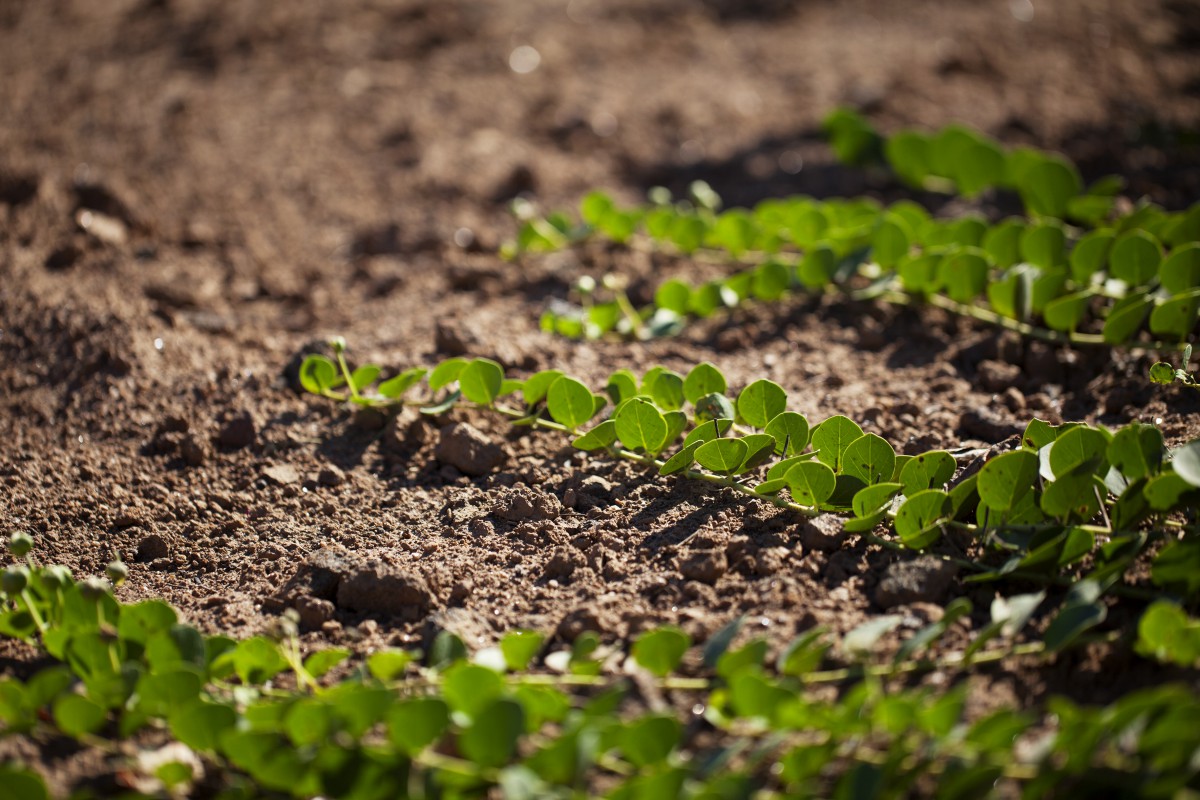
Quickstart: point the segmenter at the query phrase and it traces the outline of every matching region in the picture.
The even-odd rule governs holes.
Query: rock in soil
[[[823,552],[831,552],[837,550],[849,534],[843,528],[845,520],[832,514],[822,514],[802,523],[798,532],[802,546],[807,550],[813,550]]]
[[[441,428],[439,441],[434,455],[441,464],[452,466],[465,475],[479,477],[489,473],[501,464],[506,458],[505,452],[500,446],[489,441],[483,433],[466,423],[453,423]]]
[[[320,470],[317,477],[317,482],[323,486],[332,487],[338,486],[345,480],[345,474],[343,470],[334,465],[330,465]]]
[[[306,630],[317,630],[322,628],[324,624],[333,618],[336,608],[333,603],[327,600],[313,597],[301,597],[294,606],[300,617],[300,623]]]
[[[511,522],[553,519],[560,515],[562,508],[559,500],[552,495],[525,487],[515,487],[503,494],[493,505],[491,511],[496,518]]]
[[[397,616],[409,620],[415,620],[427,611],[434,601],[433,595],[423,577],[407,570],[374,560],[354,567],[350,573],[342,577],[337,590],[337,605],[348,610]]]
[[[289,464],[284,464],[267,467],[263,472],[263,477],[275,484],[283,486],[298,483],[301,477],[297,469],[293,466]]]
[[[939,603],[959,570],[956,565],[931,556],[924,556],[909,561],[897,562],[888,566],[874,593],[875,604],[884,609],[920,602]]]
[[[986,360],[979,363],[977,371],[980,386],[986,391],[1000,393],[1011,387],[1017,386],[1021,380],[1021,369],[1018,365],[995,360]]]

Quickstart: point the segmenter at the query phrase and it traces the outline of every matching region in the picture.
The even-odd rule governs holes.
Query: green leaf
[[[1195,289],[1171,298],[1154,309],[1150,316],[1149,328],[1153,333],[1165,336],[1172,336],[1182,342],[1187,338],[1200,319],[1200,289]]]
[[[340,647],[317,650],[306,658],[303,664],[306,671],[315,678],[319,678],[325,675],[333,668],[348,658],[352,654],[349,649]]]
[[[660,369],[649,384],[644,386],[644,391],[648,392],[659,407],[668,410],[676,410],[682,407],[684,402],[684,378],[671,370]]]
[[[1001,512],[1010,511],[1033,487],[1034,481],[1038,474],[1039,460],[1036,454],[1027,450],[1017,450],[994,457],[986,462],[978,474],[977,486],[981,501],[990,509]]]
[[[1178,295],[1200,287],[1200,244],[1194,242],[1175,248],[1159,266],[1159,279],[1163,288],[1171,295]]]
[[[1177,449],[1172,452],[1171,465],[1177,475],[1194,487],[1200,488],[1200,439]]]
[[[825,244],[808,249],[797,270],[797,278],[808,290],[816,290],[826,287],[833,279],[836,271],[838,259],[834,250]]]
[[[527,408],[531,408],[547,397],[548,389],[564,374],[561,370],[549,369],[537,372],[524,381],[521,387],[523,399]]]
[[[785,411],[772,418],[765,428],[765,433],[772,436],[775,440],[775,453],[787,457],[793,456],[804,450],[808,444],[809,436],[809,425],[807,419],[801,414],[789,411]]]
[[[482,767],[493,768],[507,764],[516,755],[519,740],[524,731],[525,721],[523,708],[517,701],[502,697],[484,708],[477,716],[471,727],[461,733],[458,740],[459,748],[467,759]]]
[[[709,362],[702,362],[693,367],[684,380],[683,391],[685,399],[694,405],[704,396],[715,393],[724,394],[727,389],[727,384],[723,375],[717,367]]]
[[[1115,237],[1108,231],[1096,230],[1088,233],[1081,237],[1072,250],[1069,261],[1072,279],[1085,286],[1092,282],[1093,277],[1103,270],[1108,261],[1109,252]]]
[[[704,443],[700,441],[695,441],[686,445],[679,451],[666,460],[659,470],[660,475],[670,475],[685,471],[695,462],[695,452]]]
[[[732,404],[725,395],[718,393],[710,393],[699,398],[694,404],[695,416],[698,424],[704,422],[714,420],[732,420],[736,413]]]
[[[168,718],[169,725],[172,735],[181,742],[194,750],[211,753],[217,749],[221,734],[235,726],[238,720],[238,714],[233,708],[201,700],[196,700],[188,704],[174,708]]]
[[[138,682],[136,692],[138,696],[140,709],[151,715],[165,716],[174,708],[182,706],[196,699],[199,695],[202,685],[201,677],[194,668],[184,668],[164,672],[143,674]]]
[[[954,177],[963,196],[971,198],[976,196],[986,189],[999,185],[1004,181],[1006,172],[1006,157],[1002,150],[994,143],[979,136],[974,136],[970,142],[956,150],[952,156]]]
[[[957,466],[955,459],[946,451],[936,450],[921,454],[906,462],[900,473],[900,481],[903,486],[903,493],[908,496],[927,489],[942,489],[953,476]]]
[[[1061,219],[1065,216],[1069,200],[1082,192],[1082,181],[1076,169],[1067,161],[1054,157],[1047,157],[1025,169],[1016,181],[1018,190],[1027,209],[1037,214]]]
[[[401,677],[415,658],[412,653],[398,649],[383,649],[371,653],[366,660],[368,670],[377,680],[387,683],[395,680]]]
[[[665,677],[677,668],[684,654],[691,645],[690,636],[677,628],[665,626],[641,635],[632,645],[631,654],[637,664],[658,677]]]
[[[1156,600],[1143,614],[1138,625],[1138,639],[1136,650],[1141,654],[1163,662],[1170,662],[1185,667],[1193,667],[1200,659],[1200,623],[1190,619],[1182,608],[1166,600]]]
[[[1046,486],[1041,496],[1039,506],[1047,515],[1064,522],[1073,516],[1078,519],[1085,520],[1089,519],[1099,511],[1101,501],[1098,495],[1094,467],[1091,463],[1085,463],[1072,470],[1058,475],[1054,481]]]
[[[60,696],[53,705],[52,711],[55,723],[62,732],[69,736],[76,738],[98,731],[107,719],[107,713],[105,709],[90,699],[78,694],[68,693]]]
[[[1024,222],[1014,218],[1008,218],[988,228],[981,243],[981,248],[995,265],[1002,268],[1011,267],[1020,261],[1020,241],[1025,228]]]
[[[2,763],[0,767],[0,782],[5,800],[49,800],[49,794],[43,780],[36,772],[18,767],[14,764]]]
[[[572,444],[575,448],[586,451],[592,451],[607,448],[617,441],[617,430],[615,421],[610,419],[602,422],[581,436],[573,440]]]
[[[308,355],[302,363],[299,372],[299,378],[302,386],[308,392],[319,395],[335,386],[338,380],[338,368],[331,359],[320,355]]]
[[[1142,292],[1136,292],[1122,298],[1114,303],[1103,326],[1102,335],[1106,343],[1115,345],[1127,342],[1140,328],[1153,308],[1153,300]]]
[[[443,696],[452,709],[462,712],[473,718],[504,691],[503,678],[493,670],[480,665],[459,661],[445,670],[443,680]]]
[[[635,398],[617,410],[614,417],[617,437],[625,447],[631,450],[642,450],[651,454],[657,454],[664,444],[668,431],[667,423],[660,411],[650,402],[640,398]]]
[[[1156,427],[1135,422],[1118,431],[1108,445],[1107,458],[1110,464],[1117,469],[1128,479],[1132,480],[1156,474],[1160,468],[1164,452],[1164,443],[1162,433]]]
[[[1049,463],[1053,476],[1064,476],[1082,466],[1090,465],[1094,472],[1097,465],[1103,461],[1109,442],[1108,438],[1098,430],[1086,427],[1075,427],[1060,434],[1049,449]]]
[[[553,420],[573,431],[591,419],[595,412],[595,403],[593,394],[584,384],[573,378],[564,375],[551,382],[546,394],[547,408]]]
[[[813,461],[800,461],[790,468],[784,477],[793,499],[801,505],[816,507],[832,496],[836,486],[836,477],[832,469],[824,463]]]
[[[907,224],[901,218],[884,216],[872,236],[871,245],[871,254],[874,261],[884,268],[893,268],[908,251],[910,244],[910,235]]]
[[[376,365],[363,365],[356,369],[351,374],[350,382],[356,389],[361,392],[374,383],[381,371],[380,367]]]
[[[842,472],[847,475],[857,477],[869,485],[889,479],[893,474],[896,458],[895,451],[889,443],[875,434],[866,434],[851,442],[842,456]]]
[[[1179,475],[1172,472],[1159,475],[1149,481],[1144,490],[1144,496],[1152,508],[1158,511],[1171,511],[1179,507],[1184,496],[1196,488]]]
[[[1060,225],[1048,223],[1044,223],[1028,227],[1021,236],[1020,247],[1022,258],[1027,262],[1044,269],[1051,269],[1062,263],[1065,258],[1065,235]]]
[[[761,378],[747,386],[739,395],[737,401],[737,411],[740,417],[753,427],[761,429],[786,409],[786,392],[777,383]]]
[[[682,316],[686,316],[690,311],[692,288],[686,283],[677,279],[671,279],[662,283],[655,293],[654,302],[656,306],[668,309]]]
[[[286,660],[282,655],[276,643],[264,637],[255,637],[241,641],[232,653],[232,659],[236,673],[244,685],[255,685],[264,683],[289,666]]]
[[[776,444],[775,437],[765,434],[749,434],[741,439],[746,448],[746,453],[735,473],[740,475],[756,469],[772,458]]]
[[[898,510],[894,523],[897,535],[906,546],[912,549],[922,549],[934,543],[940,536],[940,523],[946,519],[950,509],[950,496],[940,489],[929,489],[908,497]]]
[[[944,258],[938,268],[938,279],[950,298],[961,303],[970,303],[984,291],[988,282],[988,261],[977,248],[965,248]]]
[[[377,392],[380,396],[390,399],[395,399],[401,397],[411,388],[421,381],[429,371],[425,368],[417,367],[406,370],[391,378],[380,383],[377,388]]]
[[[1062,651],[1086,631],[1104,621],[1107,614],[1107,607],[1099,601],[1100,588],[1095,582],[1086,580],[1072,586],[1063,607],[1047,629],[1043,638],[1048,651],[1054,653]]]
[[[812,433],[812,446],[817,452],[817,458],[836,472],[841,472],[843,457],[850,444],[863,436],[863,431],[856,423],[841,415],[835,415],[821,423]]]
[[[1156,277],[1162,258],[1160,244],[1150,234],[1140,230],[1127,233],[1118,238],[1113,245],[1109,257],[1109,271],[1112,276],[1124,281],[1131,286],[1142,286]]]
[[[913,188],[923,188],[925,179],[929,172],[929,157],[930,145],[928,137],[920,133],[912,131],[901,131],[887,138],[884,147],[885,157],[895,173],[906,183]]]
[[[663,763],[678,744],[682,731],[681,725],[673,716],[656,714],[642,717],[625,724],[620,731],[618,738],[620,748],[625,757],[637,767],[646,767]]]
[[[776,260],[768,260],[759,265],[753,272],[752,294],[757,299],[772,303],[782,297],[790,287],[791,276],[790,271],[786,265]]]
[[[904,259],[899,266],[899,274],[901,282],[905,290],[911,292],[929,294],[937,290],[939,286],[939,276],[943,254],[925,252],[921,254]]]
[[[459,357],[455,357],[446,360],[437,365],[429,377],[428,382],[431,390],[436,391],[457,380],[468,364],[466,359]]]
[[[410,755],[415,755],[436,742],[443,736],[450,723],[450,711],[446,702],[439,697],[418,697],[398,701],[387,712],[387,727],[390,740],[398,749]]]
[[[1200,590],[1200,540],[1189,539],[1169,543],[1154,559],[1151,569],[1151,576],[1155,584],[1189,598]]]
[[[1086,316],[1090,302],[1095,293],[1090,290],[1085,290],[1065,295],[1048,302],[1043,309],[1043,313],[1047,326],[1054,330],[1069,332],[1074,332]]]
[[[482,405],[491,406],[500,393],[504,379],[503,369],[497,362],[484,358],[476,358],[466,365],[458,375],[459,384],[463,395],[472,402]]]
[[[860,518],[865,518],[886,506],[901,489],[902,485],[898,483],[878,483],[866,487],[856,493],[853,499],[852,507],[856,516]]]
[[[508,669],[515,671],[525,670],[540,650],[545,639],[544,635],[535,631],[518,630],[509,632],[502,637],[499,644],[500,649],[503,654]]]

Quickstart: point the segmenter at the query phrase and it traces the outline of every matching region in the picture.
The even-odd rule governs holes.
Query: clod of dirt
[[[1065,371],[1056,351],[1048,345],[1042,342],[1031,341],[1027,345],[1024,362],[1025,373],[1031,386],[1044,386],[1048,384],[1062,384],[1065,379]]]
[[[323,486],[332,487],[338,486],[345,481],[345,474],[343,470],[334,465],[330,465],[321,469],[317,476],[317,482]]]
[[[680,559],[679,570],[684,578],[713,586],[727,571],[728,563],[725,552],[721,549],[711,551],[694,553]]]
[[[263,477],[275,484],[282,486],[294,484],[300,482],[301,477],[297,469],[293,466],[289,464],[282,464],[268,467],[263,470]]]
[[[206,463],[210,455],[210,445],[205,441],[199,438],[193,433],[189,432],[183,435],[180,440],[178,449],[180,455],[188,466],[195,467],[201,466]]]
[[[435,451],[435,458],[444,465],[453,466],[465,475],[479,477],[491,472],[505,460],[506,454],[502,448],[488,440],[484,434],[467,423],[452,423],[441,428],[439,441]]]
[[[909,561],[897,562],[888,566],[874,593],[875,603],[883,609],[920,602],[939,603],[959,571],[956,565],[931,556],[924,556]]]
[[[803,522],[798,532],[802,546],[807,550],[813,550],[823,552],[831,552],[837,550],[849,534],[843,529],[844,520],[832,514],[823,514]]]
[[[336,608],[332,602],[320,598],[304,596],[298,599],[294,606],[300,618],[300,623],[305,629],[312,630],[320,629],[327,622],[333,618]]]
[[[233,449],[240,449],[250,446],[255,442],[257,435],[257,428],[252,415],[248,412],[240,412],[231,417],[223,424],[218,433],[217,440],[222,447]]]
[[[973,438],[992,443],[1001,441],[1011,436],[1022,432],[1022,428],[1003,415],[988,407],[981,407],[968,410],[959,417],[958,433],[966,438]]]
[[[337,591],[343,576],[351,570],[351,555],[340,549],[323,548],[310,554],[303,562],[275,598],[264,605],[273,607],[294,604],[303,595],[332,601],[337,595]]]
[[[515,487],[502,495],[492,506],[491,512],[496,519],[512,522],[553,519],[559,516],[562,509],[559,500],[552,495],[525,487]]]
[[[583,556],[578,551],[565,547],[557,547],[553,552],[543,571],[544,578],[562,580],[570,578],[578,567],[584,566],[586,562]]]
[[[169,556],[169,547],[167,541],[161,536],[157,534],[149,534],[139,542],[134,560],[140,563],[152,562],[160,558],[165,558]]]
[[[354,611],[385,614],[412,620],[419,618],[434,602],[433,594],[423,577],[410,571],[372,559],[364,564],[355,566],[349,574],[343,576],[338,586],[336,603],[339,607]]]
[[[990,392],[1001,393],[1019,384],[1021,380],[1021,368],[1014,364],[993,360],[986,360],[979,363],[977,373],[980,386],[986,391]]]
[[[404,407],[389,419],[380,438],[380,449],[386,454],[405,457],[428,440],[431,429],[426,417],[411,407]]]

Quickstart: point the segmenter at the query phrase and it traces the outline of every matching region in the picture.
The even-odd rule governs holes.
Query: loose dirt
[[[597,186],[633,202],[658,183],[678,191],[704,178],[733,206],[786,194],[901,196],[887,177],[838,167],[818,134],[819,119],[836,104],[854,104],[885,131],[963,121],[1010,143],[1057,149],[1076,159],[1088,180],[1115,171],[1129,178],[1129,192],[1178,209],[1200,198],[1200,6],[1191,2],[744,2],[664,0],[449,2],[190,0],[9,0],[0,7],[0,469],[0,524],[34,531],[41,558],[94,574],[119,553],[131,566],[121,598],[165,597],[205,630],[253,635],[291,605],[303,614],[305,645],[420,646],[443,627],[482,647],[513,626],[538,629],[566,641],[589,629],[616,645],[652,625],[677,623],[699,641],[741,613],[779,647],[816,624],[841,634],[886,607],[900,610],[908,630],[938,616],[950,596],[972,596],[981,622],[993,591],[893,563],[904,558],[805,524],[774,508],[572,450],[565,440],[465,413],[447,419],[363,417],[295,391],[298,357],[343,334],[353,359],[401,368],[463,353],[496,357],[516,376],[554,366],[599,385],[612,369],[715,362],[737,387],[762,376],[779,382],[810,420],[845,413],[907,452],[1003,441],[1030,419],[1158,422],[1172,445],[1200,434],[1198,393],[1147,384],[1148,355],[1069,351],[1019,341],[939,312],[815,300],[749,308],[650,344],[566,342],[538,331],[538,314],[581,274],[626,273],[635,298],[647,298],[661,279],[696,268],[674,259],[598,248],[512,264],[494,254],[515,229],[504,203],[520,193],[547,209],[571,206]],[[991,696],[1025,704],[1052,690],[1099,702],[1154,675],[1088,651],[1031,674],[996,669]],[[535,47],[541,62],[526,75],[509,67],[520,45]],[[29,651],[8,643],[0,667],[21,670]],[[920,197],[943,214],[962,208]]]

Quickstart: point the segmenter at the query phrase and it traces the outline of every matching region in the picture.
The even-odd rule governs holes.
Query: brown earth
[[[752,308],[651,344],[567,342],[538,332],[537,315],[581,274],[613,269],[632,276],[635,297],[689,264],[596,248],[512,265],[494,254],[515,229],[504,202],[521,193],[548,209],[574,206],[585,191],[600,186],[631,202],[657,183],[678,190],[703,177],[733,205],[786,194],[900,196],[886,178],[838,167],[817,133],[821,117],[837,104],[856,105],[884,130],[964,121],[1011,143],[1058,149],[1078,161],[1087,179],[1119,171],[1130,190],[1178,210],[1200,197],[1200,5],[1193,2],[840,2],[633,0],[450,2],[187,0],[7,0],[0,9],[0,524],[34,531],[41,557],[92,574],[119,553],[132,567],[122,598],[164,596],[205,629],[246,636],[264,629],[287,604],[301,607],[309,644],[418,645],[443,626],[482,646],[510,627],[537,628],[565,640],[589,628],[616,643],[653,624],[678,623],[700,640],[740,613],[780,645],[817,623],[841,634],[879,610],[881,574],[899,556],[851,540],[822,552],[820,536],[777,509],[570,450],[565,440],[462,413],[500,462],[476,478],[446,464],[465,431],[409,416],[382,425],[294,391],[286,369],[332,334],[347,337],[352,358],[400,368],[463,353],[496,357],[515,375],[556,366],[600,386],[611,369],[716,362],[736,386],[767,376],[788,389],[791,407],[816,420],[845,413],[908,452],[1002,441],[1033,416],[1094,422],[1158,421],[1172,445],[1200,435],[1198,393],[1147,384],[1148,355],[1068,351],[1018,341],[938,312],[814,302]],[[1029,702],[1051,689],[1098,702],[1156,676],[1144,665],[1084,652],[1035,673],[996,670],[987,702]],[[980,625],[993,589],[950,587],[899,607],[910,629],[937,615],[951,593],[974,597]],[[528,75],[509,69],[510,53],[532,45],[542,60]]]

